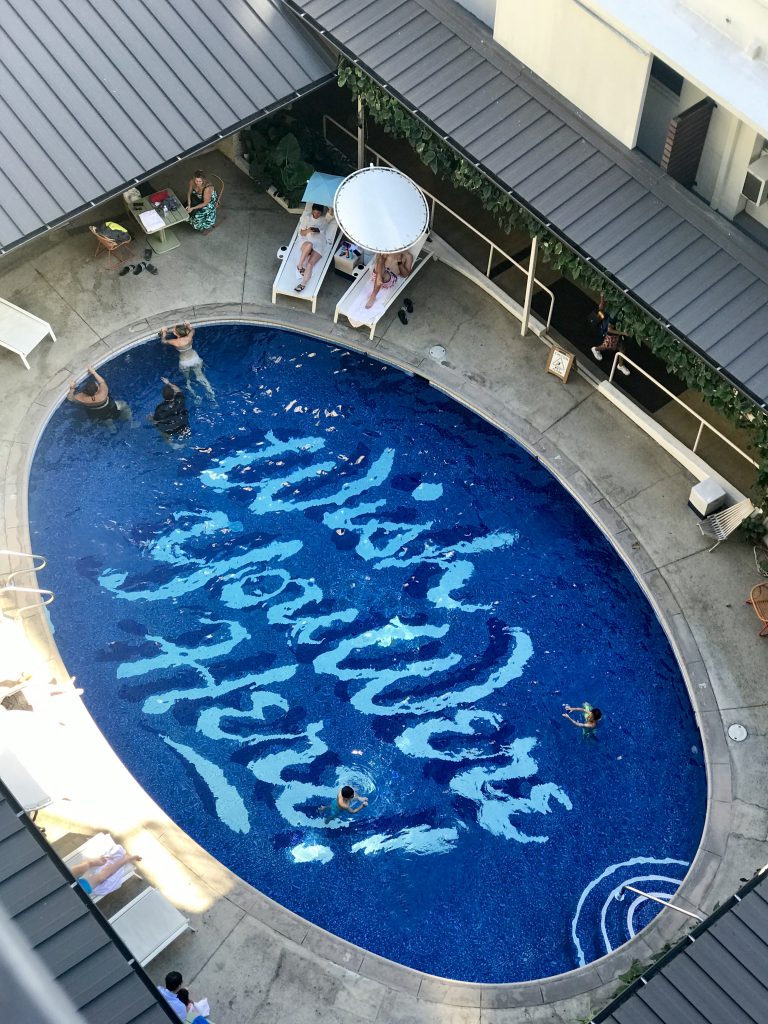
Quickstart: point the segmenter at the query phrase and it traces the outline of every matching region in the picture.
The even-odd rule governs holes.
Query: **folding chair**
[[[719,512],[712,514],[698,524],[702,534],[716,540],[716,543],[709,549],[710,553],[748,518],[757,510],[748,498],[743,500]]]
[[[125,241],[119,242],[101,235],[95,226],[91,225],[89,228],[96,240],[96,249],[94,254],[94,258],[103,253],[107,258],[107,263],[111,258],[114,262],[113,269],[135,258],[135,253],[132,246],[133,238],[129,235]],[[118,250],[126,249],[124,253],[118,253]]]

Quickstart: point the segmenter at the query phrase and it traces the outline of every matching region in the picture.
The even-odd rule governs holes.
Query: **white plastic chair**
[[[277,295],[285,295],[295,299],[310,301],[314,314],[320,288],[333,260],[340,238],[340,230],[335,221],[324,221],[326,233],[326,250],[314,267],[309,281],[299,293],[295,289],[301,278],[296,269],[301,246],[306,240],[299,235],[300,219],[289,243],[279,248],[276,255],[281,264],[273,283],[272,294],[272,303],[276,303]],[[306,203],[305,212],[312,209],[312,203]]]
[[[749,499],[744,499],[722,511],[713,514],[707,517],[698,524],[703,535],[714,538],[717,542],[709,549],[710,553],[732,533],[748,518],[757,510]]]
[[[159,890],[148,887],[108,920],[138,962],[143,966],[152,960],[177,938],[187,930],[192,930],[189,921]]]
[[[425,266],[432,256],[432,252],[425,244],[427,235],[424,235],[409,251],[413,260],[412,269],[408,277],[399,277],[394,287],[380,290],[371,309],[365,309],[365,303],[368,299],[373,287],[371,277],[375,261],[373,260],[362,270],[356,271],[356,278],[338,302],[335,310],[334,323],[342,315],[346,317],[354,327],[364,327],[370,331],[370,339],[373,339],[376,325],[393,303],[398,300],[418,272]]]

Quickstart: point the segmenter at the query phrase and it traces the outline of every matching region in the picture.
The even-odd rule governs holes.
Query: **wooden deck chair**
[[[109,833],[99,832],[92,836],[84,843],[62,859],[65,865],[70,868],[86,859],[104,856],[109,856],[121,849]],[[133,862],[122,866],[120,870],[106,880],[107,884],[97,885],[90,894],[92,901],[96,903],[110,892],[114,891],[121,886],[132,877],[140,877]]]
[[[749,499],[744,499],[722,511],[713,514],[707,517],[698,524],[703,535],[713,538],[717,541],[709,550],[711,552],[732,533],[737,529],[739,525],[756,511],[755,507]]]
[[[186,930],[192,930],[188,919],[158,890],[148,887],[110,918],[109,922],[142,967],[152,960]]]
[[[356,271],[356,278],[338,302],[335,311],[334,322],[338,322],[340,314],[345,316],[353,327],[362,327],[369,329],[371,341],[373,339],[376,325],[393,303],[399,300],[416,275],[427,263],[433,255],[431,250],[426,243],[426,234],[409,250],[413,259],[412,270],[408,277],[400,277],[394,287],[380,290],[373,306],[369,309],[364,308],[372,289],[372,281],[371,276],[374,264],[374,259],[361,271]]]
[[[324,221],[326,236],[326,251],[314,267],[310,279],[300,293],[295,291],[296,285],[302,280],[296,268],[301,246],[305,240],[299,234],[301,221],[299,218],[289,243],[280,247],[277,252],[277,257],[281,263],[273,283],[272,294],[272,301],[275,305],[278,295],[284,295],[292,298],[311,302],[313,314],[316,310],[316,305],[319,291],[331,265],[340,240],[340,230],[335,220]],[[305,212],[311,209],[312,203],[305,203]]]
[[[95,226],[91,225],[89,229],[96,239],[96,249],[94,255],[96,257],[101,254],[106,255],[108,265],[111,258],[113,262],[113,269],[136,257],[132,245],[133,240],[130,234],[126,240],[119,242],[101,235]],[[125,252],[117,252],[122,249]]]

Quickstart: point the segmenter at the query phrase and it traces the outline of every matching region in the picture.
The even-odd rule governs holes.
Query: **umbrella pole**
[[[357,100],[357,166],[359,170],[365,166],[365,109],[362,97],[358,95]]]

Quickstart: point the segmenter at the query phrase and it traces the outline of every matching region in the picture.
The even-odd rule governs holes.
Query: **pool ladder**
[[[13,558],[30,559],[33,564],[6,572],[0,573],[0,597],[7,594],[25,594],[36,595],[41,600],[25,603],[21,603],[17,600],[14,608],[3,612],[10,617],[18,617],[26,611],[39,605],[46,606],[51,604],[55,595],[51,590],[41,588],[18,585],[15,580],[20,576],[41,571],[47,564],[46,559],[40,555],[7,549],[1,549],[0,557],[8,558],[10,564]]]

